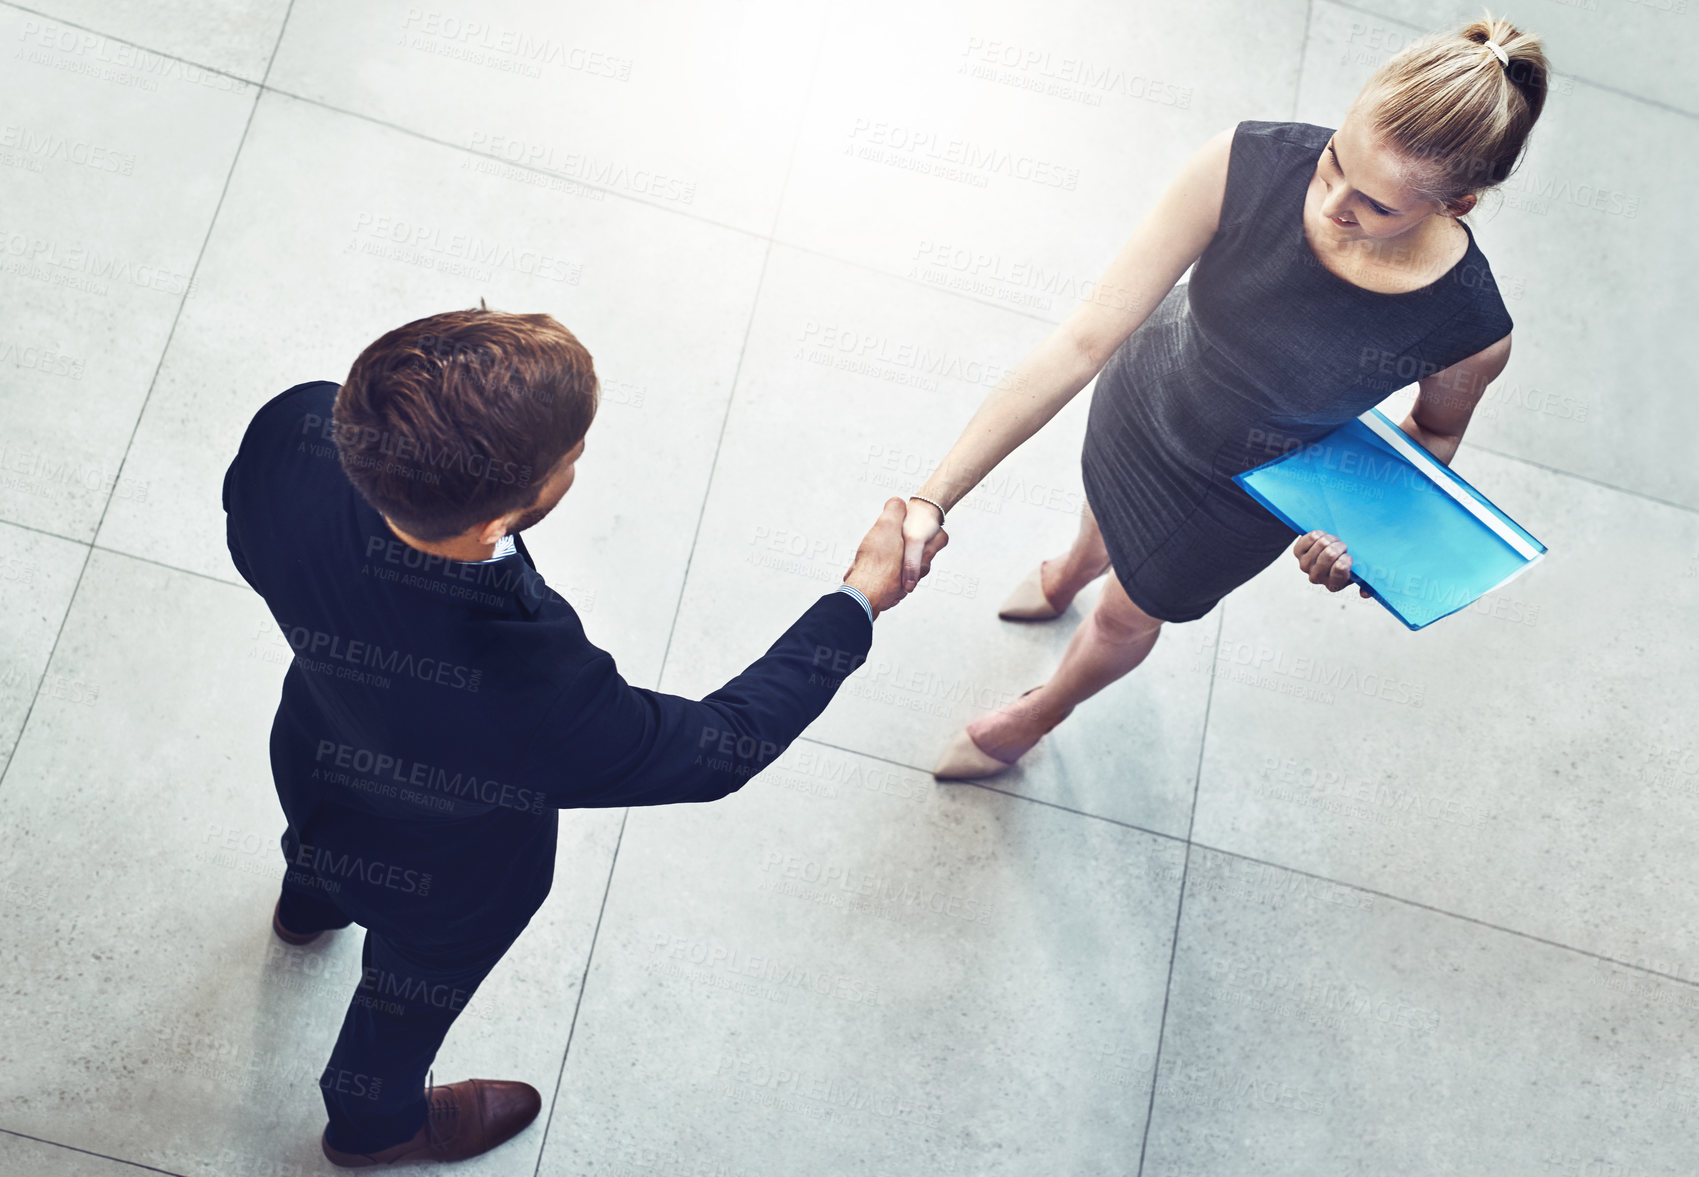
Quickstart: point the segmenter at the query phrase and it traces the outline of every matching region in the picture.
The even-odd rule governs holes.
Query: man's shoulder
[[[311,381],[292,386],[270,398],[255,413],[250,422],[249,431],[287,431],[304,420],[319,418],[328,423],[339,385],[329,381]]]
[[[339,385],[325,381],[314,381],[295,385],[270,398],[255,411],[243,433],[238,449],[244,467],[257,460],[264,464],[275,462],[296,449],[292,442],[305,443],[316,440],[327,446],[332,444],[331,411]]]
[[[304,498],[316,493],[315,488],[329,489],[339,480],[325,477],[332,469],[340,477],[341,469],[331,430],[331,408],[339,385],[324,380],[294,385],[264,402],[251,417],[226,472],[223,494],[224,510],[248,513],[270,510],[280,502],[288,502],[290,517],[304,509]]]

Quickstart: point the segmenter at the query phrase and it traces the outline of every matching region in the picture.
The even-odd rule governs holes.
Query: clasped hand
[[[900,602],[929,571],[933,556],[947,544],[948,536],[938,524],[936,509],[926,504],[893,497],[886,501],[880,515],[859,545],[852,564],[844,575],[844,581],[866,596],[875,614]]]
[[[1338,592],[1350,584],[1351,559],[1346,552],[1345,542],[1334,535],[1321,531],[1313,531],[1298,537],[1293,550],[1298,559],[1301,570],[1306,573],[1311,583],[1324,585],[1331,592]],[[1359,586],[1360,595],[1366,599],[1372,595],[1366,588]]]

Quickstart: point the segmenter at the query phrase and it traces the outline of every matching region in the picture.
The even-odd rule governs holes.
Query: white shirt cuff
[[[845,583],[839,586],[838,591],[851,595],[862,607],[867,614],[870,624],[874,621],[873,611],[869,601],[861,591]]]

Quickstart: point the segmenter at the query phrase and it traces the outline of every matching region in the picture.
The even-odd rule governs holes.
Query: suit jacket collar
[[[353,554],[363,573],[398,590],[419,593],[446,606],[464,608],[477,612],[534,617],[551,591],[538,572],[520,536],[515,535],[515,552],[492,562],[463,562],[421,551],[398,537],[378,511],[349,483],[360,551]]]

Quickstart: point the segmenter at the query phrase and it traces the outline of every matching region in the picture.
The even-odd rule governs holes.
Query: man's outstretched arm
[[[845,593],[833,592],[820,598],[757,660],[731,681],[700,701],[629,685],[606,653],[601,651],[559,698],[556,707],[577,711],[559,731],[536,742],[556,763],[532,761],[523,775],[545,781],[553,804],[561,808],[645,805],[715,800],[736,790],[780,755],[825,708],[848,673],[863,664],[871,639],[871,626],[861,607]]]
[[[835,591],[820,597],[760,658],[724,686],[699,701],[631,686],[619,674],[611,656],[601,650],[559,694],[521,774],[543,782],[557,808],[600,807],[715,800],[736,790],[779,756],[824,709],[846,677],[864,662],[872,637],[867,614],[851,594]],[[892,498],[863,542],[844,580],[867,598],[876,614],[901,600],[903,500]],[[948,540],[940,535],[934,552]]]

